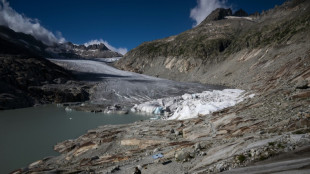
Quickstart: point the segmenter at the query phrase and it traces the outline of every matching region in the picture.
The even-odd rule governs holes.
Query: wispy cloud
[[[65,42],[65,40],[62,36],[60,32],[58,32],[56,37],[51,31],[50,31],[40,25],[39,21],[36,19],[32,19],[20,14],[10,7],[9,3],[5,0],[1,0],[0,3],[0,25],[3,25],[8,27],[17,32],[21,32],[32,35],[33,36],[37,39],[48,45],[51,45],[55,43],[61,43]]]
[[[123,55],[125,55],[128,51],[128,49],[126,48],[116,48],[111,45],[106,41],[102,39],[97,40],[96,38],[96,40],[92,40],[84,44],[86,46],[97,44],[101,44],[101,43],[105,45],[105,46],[111,50],[119,53]]]
[[[193,24],[193,28],[194,27],[200,24],[211,12],[217,8],[225,8],[229,7],[225,4],[228,3],[224,0],[197,0],[197,6],[192,9],[191,8],[190,17],[191,18],[196,22]]]

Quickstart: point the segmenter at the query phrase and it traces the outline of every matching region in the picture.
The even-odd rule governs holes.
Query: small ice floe
[[[96,58],[95,60],[103,62],[110,63],[120,60],[122,57],[113,57],[111,58]]]
[[[67,108],[66,106],[65,111],[70,112],[72,111],[72,109],[68,107]]]
[[[69,120],[72,120],[72,117],[70,117]]]
[[[201,93],[191,94],[185,94],[181,96],[160,99],[149,101],[135,106],[130,110],[134,112],[139,112],[150,113],[158,115],[160,114],[164,114],[164,118],[172,120],[173,119],[182,120],[186,119],[195,118],[201,115],[205,115],[229,107],[233,106],[242,101],[246,98],[250,98],[254,97],[254,94],[248,95],[243,90],[237,89],[225,89],[223,90],[219,90],[205,91]]]
[[[154,109],[154,114],[159,115],[160,113],[161,115],[163,111],[163,107],[159,106],[161,107],[156,107],[155,111]]]

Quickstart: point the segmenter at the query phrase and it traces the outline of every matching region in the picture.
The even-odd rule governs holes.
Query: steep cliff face
[[[204,83],[222,84],[247,89],[266,89],[270,85],[293,84],[298,80],[309,80],[310,76],[308,71],[309,67],[310,37],[310,2],[303,0],[296,0],[287,2],[280,6],[259,15],[254,15],[246,17],[230,16],[229,11],[222,9],[217,9],[206,18],[199,26],[175,36],[144,43],[127,53],[124,58],[117,62],[116,66],[122,69],[182,81],[198,81]],[[295,76],[298,74],[303,74],[303,76]]]

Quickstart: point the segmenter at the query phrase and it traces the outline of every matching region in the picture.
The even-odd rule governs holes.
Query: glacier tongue
[[[176,97],[172,97],[154,100],[149,101],[141,104],[135,105],[131,110],[137,112],[154,113],[159,107],[163,107],[164,119],[175,120],[173,119],[182,120],[186,119],[195,118],[201,115],[205,115],[229,107],[233,106],[248,97],[254,97],[254,95],[246,95],[244,90],[236,89],[225,89],[223,90],[217,90],[205,91],[201,93],[189,94],[185,94],[181,96]],[[158,114],[158,112],[155,113]]]

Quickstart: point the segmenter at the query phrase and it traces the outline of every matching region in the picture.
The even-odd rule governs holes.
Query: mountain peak
[[[233,15],[234,16],[241,17],[245,17],[249,16],[247,12],[242,9],[240,9],[236,11]]]
[[[229,7],[228,9],[222,8],[218,8],[216,9],[209,14],[205,20],[202,22],[207,22],[221,20],[225,18],[226,16],[230,16],[232,15],[232,11]]]
[[[102,43],[99,44],[94,44],[86,46],[86,49],[94,49],[103,50],[101,51],[106,50],[110,50],[106,47],[107,46]]]

